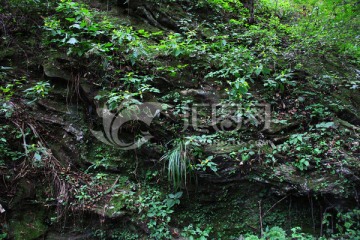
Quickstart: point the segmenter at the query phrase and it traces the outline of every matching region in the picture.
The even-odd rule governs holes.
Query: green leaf
[[[182,52],[181,49],[177,48],[175,51],[175,53],[174,53],[177,58]]]
[[[179,192],[178,192],[173,196],[176,198],[180,198],[183,194],[183,192],[181,191]]]
[[[334,127],[335,123],[334,125],[334,122],[323,122],[318,124],[317,123],[316,128],[329,128]]]
[[[262,64],[258,67],[257,68],[255,71],[256,76],[259,76],[260,74],[263,70],[263,65]]]
[[[96,95],[94,98],[95,100],[99,100],[103,98],[104,97],[100,95]]]
[[[40,161],[41,159],[41,155],[40,154],[36,152],[34,155],[34,157],[36,161]]]
[[[82,27],[78,24],[74,24],[69,27],[72,28],[80,29]]]
[[[0,70],[12,70],[13,68],[12,67],[0,66]]]
[[[262,68],[262,72],[265,76],[266,75],[270,74],[271,70],[270,69],[265,67],[266,68]]]
[[[76,38],[75,38],[71,38],[66,42],[73,45],[79,42],[78,41]]]
[[[66,20],[70,22],[74,22],[75,20],[75,18],[65,18]]]

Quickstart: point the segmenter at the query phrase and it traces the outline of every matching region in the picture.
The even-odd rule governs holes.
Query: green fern
[[[174,143],[174,147],[160,159],[165,160],[168,162],[168,178],[170,182],[172,182],[175,189],[179,189],[182,186],[186,185],[187,179],[187,170],[189,163],[189,159],[187,155],[187,143],[181,140],[176,140]]]

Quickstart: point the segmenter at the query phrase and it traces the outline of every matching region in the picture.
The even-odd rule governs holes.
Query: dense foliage
[[[182,237],[186,239],[318,239],[337,238],[360,239],[358,195],[359,149],[360,21],[360,1],[245,0],[149,1],[81,1],[3,0],[0,9],[1,34],[0,67],[0,174],[0,239],[37,239],[58,230],[64,233],[78,232],[88,239],[168,239]],[[121,112],[122,108],[141,107],[146,101],[160,106],[150,126],[131,120],[120,129],[108,128],[127,139],[140,139],[143,133],[152,133],[152,138],[140,147],[127,151],[108,146],[95,139],[92,130],[102,129],[100,109],[112,117],[133,112]],[[271,129],[267,127],[259,107],[271,104]],[[222,113],[216,124],[212,121],[214,108]],[[118,143],[113,135],[106,134],[108,143]],[[18,211],[14,208],[17,204],[24,208]]]

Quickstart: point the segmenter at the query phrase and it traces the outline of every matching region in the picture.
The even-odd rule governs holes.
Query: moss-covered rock
[[[45,210],[34,208],[30,208],[30,207],[24,210],[16,211],[12,217],[9,222],[11,233],[12,238],[15,240],[30,240],[37,239],[45,234],[48,228],[48,226],[44,223],[45,215]]]

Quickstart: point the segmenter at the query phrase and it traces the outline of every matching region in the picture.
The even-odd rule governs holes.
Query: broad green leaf
[[[76,38],[75,38],[71,38],[66,42],[73,45],[79,42],[78,41]]]

